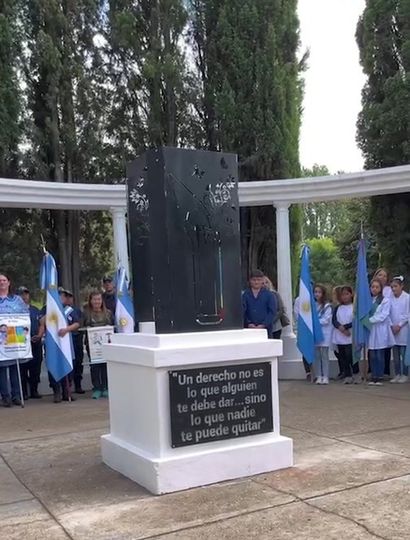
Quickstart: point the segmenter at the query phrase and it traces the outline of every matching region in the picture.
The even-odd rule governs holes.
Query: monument
[[[159,148],[148,151],[128,166],[128,212],[134,299],[141,332],[134,334],[116,334],[104,350],[108,368],[110,399],[110,433],[101,439],[103,462],[157,494],[170,492],[292,466],[292,440],[280,435],[277,371],[277,357],[282,354],[282,341],[267,339],[266,330],[243,329],[241,302],[239,222],[237,159],[233,154],[166,148]]]

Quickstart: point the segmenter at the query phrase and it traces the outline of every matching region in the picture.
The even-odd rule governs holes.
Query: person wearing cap
[[[105,275],[102,280],[103,288],[103,292],[102,296],[103,298],[104,304],[109,311],[113,314],[115,314],[116,306],[116,299],[115,288],[112,276]]]
[[[60,295],[68,325],[67,328],[62,330],[64,336],[67,330],[71,333],[74,354],[72,378],[74,382],[75,393],[80,394],[84,394],[85,392],[82,388],[83,364],[84,353],[83,346],[83,334],[79,331],[83,318],[83,314],[80,308],[76,307],[74,304],[74,295],[70,290],[60,287],[59,289]],[[63,387],[63,398],[65,401],[65,392]]]
[[[21,372],[23,393],[24,399],[30,398],[34,399],[38,399],[42,397],[38,392],[38,385],[40,381],[41,366],[43,357],[42,337],[43,337],[45,328],[42,318],[41,311],[35,306],[31,304],[30,291],[26,286],[21,286],[17,289],[17,293],[29,308],[31,325],[30,328],[32,353],[33,359],[21,366]]]
[[[255,270],[250,274],[249,284],[249,288],[244,291],[242,298],[243,305],[244,323],[245,328],[266,329],[269,338],[272,338],[273,321],[277,315],[278,308],[276,299],[272,292],[264,287],[264,273],[259,270]]]

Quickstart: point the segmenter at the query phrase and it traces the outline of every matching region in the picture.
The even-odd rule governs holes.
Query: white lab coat
[[[329,347],[331,343],[332,335],[332,308],[330,304],[327,304],[323,307],[317,304],[317,308],[319,320],[321,327],[324,339],[318,346],[325,347]]]
[[[388,285],[387,285],[383,287],[383,296],[390,299],[391,298],[393,297],[393,293],[391,287]]]
[[[399,325],[401,328],[400,332],[394,336],[396,346],[397,345],[406,346],[407,344],[408,333],[409,311],[409,295],[406,291],[402,291],[401,295],[397,297],[393,295],[389,298],[391,304],[390,311],[390,315],[392,326]]]
[[[368,349],[372,350],[376,350],[390,348],[396,343],[391,328],[390,310],[391,306],[390,298],[384,297],[382,301],[378,306],[373,316],[368,319],[372,325],[370,332]]]
[[[338,306],[336,316],[337,322],[343,326],[352,323],[353,319],[353,303],[349,304],[342,304]],[[332,339],[334,345],[347,345],[352,344],[352,336],[347,336],[340,331],[336,328],[334,328]],[[351,328],[350,333],[351,335]]]

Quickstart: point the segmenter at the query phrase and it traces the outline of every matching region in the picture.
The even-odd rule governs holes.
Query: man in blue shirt
[[[264,274],[260,270],[256,270],[251,273],[249,282],[250,287],[244,291],[242,299],[243,303],[244,323],[245,328],[263,328],[267,330],[268,337],[272,338],[273,321],[276,317],[278,308],[276,299],[272,292],[264,287]]]
[[[33,359],[21,366],[21,375],[24,400],[29,397],[33,399],[38,399],[42,397],[38,392],[38,385],[40,381],[41,367],[43,356],[42,338],[44,334],[44,325],[40,310],[31,303],[30,293],[27,287],[22,286],[17,289],[17,293],[29,308],[30,314],[31,345]],[[28,396],[28,387],[30,393]]]

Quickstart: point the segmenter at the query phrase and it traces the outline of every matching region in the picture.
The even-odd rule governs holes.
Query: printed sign
[[[87,332],[89,348],[90,358],[90,363],[104,363],[105,361],[103,357],[103,344],[111,343],[111,337],[114,332],[114,326],[103,326],[101,327],[87,328]]]
[[[19,359],[27,359],[32,358],[30,327],[30,318],[29,314],[0,314],[0,362]]]
[[[271,363],[262,363],[183,370],[169,371],[171,429],[172,447],[177,447],[233,438],[243,437],[273,431],[271,376]]]

